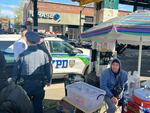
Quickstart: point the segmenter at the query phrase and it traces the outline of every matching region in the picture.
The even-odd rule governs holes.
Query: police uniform
[[[26,91],[28,95],[33,103],[34,109],[34,113],[43,113],[43,107],[42,102],[44,98],[44,87],[46,83],[50,83],[52,76],[51,78],[50,69],[50,64],[48,55],[43,51],[39,49],[37,45],[34,44],[37,44],[40,40],[40,38],[38,34],[33,32],[27,32],[25,36],[26,36],[28,42],[29,42],[33,45],[29,45],[27,49],[22,54],[21,53],[17,62],[17,81],[22,80],[23,80],[22,85],[22,86]]]

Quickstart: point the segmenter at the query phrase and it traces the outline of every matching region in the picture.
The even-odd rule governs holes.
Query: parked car
[[[67,42],[57,37],[47,37],[45,38],[47,45],[48,45],[52,56],[53,72],[53,78],[63,78],[64,76],[65,75],[69,73],[74,73],[83,75],[88,72],[88,68],[90,64],[90,50],[81,48],[76,48],[71,45]],[[15,61],[14,58],[13,47],[13,43],[17,40],[19,39],[20,35],[0,35],[0,50],[3,51],[8,66],[10,71],[9,70],[9,74],[12,73],[13,65]]]

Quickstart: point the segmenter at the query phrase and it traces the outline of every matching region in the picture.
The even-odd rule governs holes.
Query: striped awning
[[[139,42],[141,37],[143,42],[148,43],[150,44],[150,10],[140,10],[126,16],[115,18],[113,19],[98,25],[88,30],[81,34],[81,38],[86,40],[101,41],[105,41],[103,40],[110,41],[119,41],[129,43],[137,43]]]

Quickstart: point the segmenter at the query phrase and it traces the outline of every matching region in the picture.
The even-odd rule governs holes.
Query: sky
[[[14,11],[18,6],[20,2],[20,0],[0,0],[0,16],[6,16],[11,17],[15,16]]]
[[[19,7],[21,0],[0,0],[0,18],[2,16],[6,16],[12,18],[10,17],[15,17],[14,9],[15,10],[18,6]],[[79,3],[75,2],[71,2],[71,0],[44,0],[46,1],[57,2],[57,3],[72,4],[79,5]],[[119,9],[125,10],[129,10],[132,11],[133,7],[123,5],[119,5]]]
[[[70,0],[45,0],[48,1],[59,3],[72,4],[80,5],[79,4],[78,2],[73,2]]]

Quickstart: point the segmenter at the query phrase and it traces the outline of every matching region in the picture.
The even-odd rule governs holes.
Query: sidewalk
[[[45,98],[44,102],[45,106],[44,104],[45,108],[45,113],[58,113],[56,112],[57,102],[59,101],[65,96],[65,92],[63,80],[59,83],[56,83],[51,85],[50,87],[46,87],[45,90],[46,91],[45,94]],[[141,81],[146,80],[150,80],[150,77],[141,77]],[[102,109],[101,113],[103,113],[102,111],[105,111],[105,108],[102,108]],[[119,109],[117,113],[120,113]]]
[[[45,112],[43,113],[58,113],[56,112],[57,102],[58,102],[65,96],[64,83],[58,83],[56,84],[52,84],[51,86],[47,87],[45,87],[45,92],[46,90],[45,94],[44,107],[45,105],[44,110]]]

